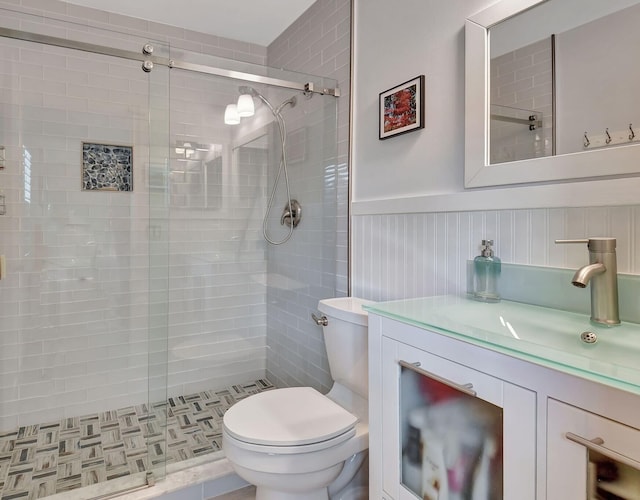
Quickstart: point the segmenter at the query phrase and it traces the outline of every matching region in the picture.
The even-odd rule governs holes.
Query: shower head
[[[240,86],[238,89],[240,94],[242,95],[247,94],[252,96],[253,97],[261,97],[261,95],[257,90],[252,87],[248,86]]]
[[[291,107],[292,108],[296,106],[297,102],[297,98],[296,96],[292,96],[292,97],[288,99],[283,102],[276,108],[276,112],[279,114],[286,105],[290,105]]]

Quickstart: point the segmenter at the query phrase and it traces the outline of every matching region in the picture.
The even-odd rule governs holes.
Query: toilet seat
[[[240,447],[274,453],[296,453],[315,451],[337,445],[353,436],[358,418],[330,399],[310,387],[295,387],[267,391],[254,395],[235,404],[226,412],[223,420],[224,430],[236,443]]]
[[[305,453],[309,453],[321,451],[337,446],[356,435],[356,429],[354,428],[336,437],[323,441],[304,445],[292,446],[279,446],[259,444],[255,444],[239,440],[233,437],[223,428],[223,437],[226,441],[228,445],[233,444],[236,448],[252,452],[263,453],[270,455],[278,455],[282,456],[289,455],[300,455]]]

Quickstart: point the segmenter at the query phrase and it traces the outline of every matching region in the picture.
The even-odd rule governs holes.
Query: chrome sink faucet
[[[589,264],[578,269],[572,279],[572,284],[577,287],[584,288],[591,283],[591,322],[612,326],[620,324],[618,304],[618,290],[617,281],[616,238],[598,238],[569,240],[555,240],[555,243],[586,243],[589,251]]]

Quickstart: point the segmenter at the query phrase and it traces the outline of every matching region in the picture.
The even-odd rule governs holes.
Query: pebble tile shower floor
[[[222,418],[226,410],[236,402],[248,396],[274,387],[267,379],[261,379],[247,384],[234,385],[223,390],[203,392],[171,398],[165,403],[150,405],[144,404],[42,424],[21,427],[7,432],[0,431],[0,500],[26,499],[30,500],[145,471],[166,459],[167,463],[174,463],[222,450]],[[163,424],[166,415],[166,444]]]

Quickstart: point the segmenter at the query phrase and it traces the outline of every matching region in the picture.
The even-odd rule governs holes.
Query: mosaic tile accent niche
[[[83,190],[120,191],[133,191],[133,169],[132,154],[133,150],[132,146],[111,145],[95,143],[83,142],[82,155],[82,180]]]
[[[145,404],[23,427],[6,432],[0,431],[0,500],[31,500],[146,471],[164,460],[171,464],[222,450],[222,419],[225,412],[236,402],[256,393],[275,388],[267,379],[261,379],[252,382],[230,386],[222,390],[203,392],[170,398],[165,402],[149,405]],[[164,425],[166,419],[166,444]]]

